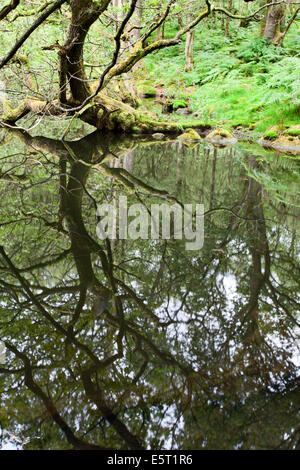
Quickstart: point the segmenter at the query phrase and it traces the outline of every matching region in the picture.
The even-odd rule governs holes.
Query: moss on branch
[[[157,120],[144,114],[127,104],[109,97],[104,90],[90,103],[78,113],[74,115],[74,118],[78,118],[86,122],[100,130],[121,131],[127,133],[143,133],[147,134],[157,132],[174,133],[178,133],[188,128],[203,128],[208,126],[204,122],[196,119],[182,122],[164,121]],[[60,107],[58,102],[48,103],[45,101],[33,99],[27,99],[14,109],[8,100],[3,103],[3,108],[4,112],[0,120],[5,123],[14,124],[20,119],[29,113],[55,116],[64,114],[64,110]]]

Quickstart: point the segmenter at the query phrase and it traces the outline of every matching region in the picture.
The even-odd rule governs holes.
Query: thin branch
[[[24,11],[19,11],[14,14],[10,21],[12,22],[16,20],[16,19],[20,17],[31,16],[35,15],[39,13],[52,4],[52,1],[46,1],[45,3],[34,9],[32,9]]]
[[[13,10],[19,5],[20,1],[21,0],[11,0],[10,4],[7,5],[2,8],[0,12],[0,21],[4,18]]]
[[[118,57],[121,46],[121,37],[128,22],[134,13],[137,2],[137,0],[132,0],[129,11],[123,20],[115,36],[115,41],[116,45],[112,60],[111,62],[101,75],[99,83],[96,90],[92,95],[87,98],[80,108],[83,106],[96,96],[100,91],[103,85],[105,77],[107,74],[113,67],[117,62]]]
[[[50,8],[43,12],[43,13],[20,38],[15,44],[6,56],[0,63],[0,69],[4,67],[13,57],[20,48],[28,38],[46,19],[56,10],[64,4],[67,0],[57,0]]]
[[[68,441],[75,449],[90,450],[104,450],[105,448],[101,446],[95,445],[84,441],[76,437],[69,425],[66,422],[62,416],[61,416],[51,398],[47,396],[40,386],[35,382],[32,372],[33,367],[28,357],[11,344],[5,341],[5,346],[18,357],[22,361],[24,365],[25,377],[25,382],[26,386],[30,389],[32,393],[42,400],[44,405],[54,422],[58,425],[65,435]]]
[[[281,4],[285,4],[288,3],[284,0],[277,2],[268,3],[264,5],[249,15],[245,16],[241,15],[236,15],[228,11],[222,7],[216,6],[212,6],[212,11],[217,11],[221,12],[227,16],[228,16],[234,19],[248,19],[252,18],[257,15],[257,13],[270,6],[272,6]]]
[[[178,44],[182,36],[195,26],[211,13],[211,5],[209,1],[210,0],[206,0],[207,9],[199,14],[196,18],[185,27],[178,31],[176,35],[169,39],[165,39],[153,42],[145,48],[141,47],[138,47],[140,43],[137,43],[135,48],[131,54],[121,63],[123,64],[117,64],[109,70],[104,72],[101,78],[101,82],[106,84],[114,77],[123,73],[127,72],[138,62],[143,58],[153,52],[160,49],[174,45]],[[159,18],[158,21],[159,22],[161,18]]]
[[[77,340],[72,332],[68,331],[48,313],[31,290],[27,281],[21,276],[19,271],[14,265],[10,259],[7,255],[3,247],[0,245],[0,253],[8,265],[11,271],[16,277],[19,281],[22,287],[31,301],[38,309],[40,313],[44,318],[48,320],[51,325],[54,326],[55,330],[64,336],[81,350],[84,351],[97,366],[98,367],[102,367],[109,358],[104,361],[100,361],[96,355],[89,349],[89,347]]]
[[[91,379],[91,375],[90,371],[86,370],[81,373],[81,379],[83,383],[86,395],[97,407],[101,412],[104,417],[121,437],[122,437],[130,449],[137,450],[144,450],[144,447],[140,443],[136,436],[130,432],[126,425],[121,421],[113,411],[107,404],[101,391],[96,389]]]
[[[157,19],[155,23],[152,23],[148,29],[141,38],[142,44],[144,44],[144,42],[152,33],[153,32],[161,26],[161,25],[166,19],[169,14],[171,7],[175,1],[176,0],[170,0],[164,12],[160,17],[161,18]]]
[[[282,33],[281,34],[278,43],[279,46],[281,46],[284,39],[288,31],[298,14],[300,10],[300,7],[299,7],[292,16],[289,21],[286,27]]]

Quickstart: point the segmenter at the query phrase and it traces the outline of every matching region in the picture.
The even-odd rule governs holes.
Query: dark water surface
[[[299,160],[265,151],[249,144],[239,144],[233,149],[218,149],[204,144],[154,143],[122,137],[106,136],[103,140],[97,133],[69,142],[15,132],[1,134],[0,225],[0,338],[7,348],[0,367],[0,447],[20,449],[88,449],[92,448],[137,449],[300,449],[299,266]],[[201,250],[186,250],[185,239],[136,239],[102,241],[97,235],[97,207],[105,202],[116,206],[119,196],[127,196],[128,204],[139,203],[149,209],[152,203],[205,204],[204,244]]]

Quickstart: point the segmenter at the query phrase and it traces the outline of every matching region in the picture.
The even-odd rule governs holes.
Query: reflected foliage
[[[68,142],[13,131],[2,135],[1,152],[0,290],[1,302],[0,337],[6,346],[6,363],[1,366],[1,393],[0,420],[3,445],[13,438],[16,446],[28,449],[283,449],[300,448],[299,404],[299,264],[299,212],[295,191],[290,192],[281,182],[300,174],[298,161],[271,154],[265,159],[252,154],[251,148],[221,149],[200,145],[190,148],[179,142],[152,143],[141,138],[107,135],[104,140],[96,133]],[[98,240],[96,233],[98,205],[105,202],[114,204],[119,195],[126,195],[129,202],[142,202],[149,210],[150,204],[176,200],[182,203],[200,202],[205,204],[205,242],[201,251],[185,251],[185,240]],[[273,170],[283,177],[275,186],[264,185]]]

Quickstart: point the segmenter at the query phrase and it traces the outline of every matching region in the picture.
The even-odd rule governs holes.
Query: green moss
[[[26,101],[25,101],[15,108],[13,108],[11,104],[8,100],[3,103],[3,113],[1,117],[1,119],[5,122],[14,122],[19,119],[20,116],[25,112],[26,108]]]
[[[263,137],[263,139],[272,141],[277,139],[279,136],[279,127],[277,126],[273,126],[268,129],[268,130],[264,132]]]
[[[125,129],[123,130],[128,130],[132,128],[136,122],[136,116],[132,113],[124,111],[121,112],[112,114],[111,119],[114,122],[119,124],[121,128]]]
[[[192,141],[199,140],[201,139],[199,135],[194,129],[188,128],[185,132],[178,137],[178,140],[188,141]]]
[[[210,139],[224,138],[229,139],[233,139],[234,137],[232,133],[226,129],[220,128],[216,128],[207,135],[207,138]]]
[[[142,95],[146,97],[152,97],[156,96],[156,90],[153,86],[146,83],[142,83],[144,84],[139,84],[137,85],[137,89],[140,95]]]
[[[172,102],[172,106],[174,110],[178,109],[179,108],[183,108],[187,107],[187,102],[184,100],[175,100]]]
[[[296,137],[300,136],[300,125],[297,125],[293,126],[284,131],[284,135],[294,136]]]
[[[278,132],[272,131],[268,132],[265,132],[263,136],[264,139],[267,140],[272,140],[270,141],[277,139],[279,135]]]
[[[205,129],[213,127],[213,122],[211,122],[207,123],[206,121],[197,119],[192,120],[182,116],[178,116],[178,120],[176,115],[176,122],[186,129],[191,128],[193,129],[197,128],[202,129],[206,128]]]

